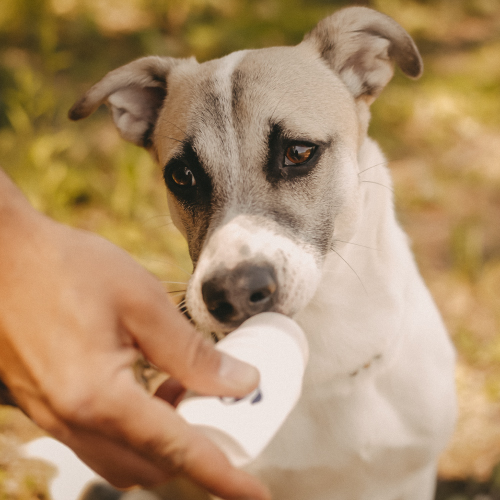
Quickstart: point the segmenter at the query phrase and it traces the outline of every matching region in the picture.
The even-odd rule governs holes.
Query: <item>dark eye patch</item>
[[[283,129],[279,124],[272,125],[268,140],[268,159],[265,166],[266,179],[273,184],[284,181],[292,180],[297,181],[311,173],[318,162],[324,149],[329,145],[322,141],[314,142],[300,138],[292,139]]]
[[[198,157],[191,144],[186,142],[181,153],[170,160],[164,167],[163,176],[167,187],[177,199],[185,205],[192,205],[201,204],[211,197],[212,184],[210,178],[204,170]]]
[[[164,167],[163,175],[170,195],[177,200],[181,208],[179,215],[186,232],[190,254],[194,265],[196,265],[210,222],[213,210],[212,203],[212,194],[213,190],[211,178],[206,172],[197,154],[190,142],[186,141],[181,152],[171,159]]]

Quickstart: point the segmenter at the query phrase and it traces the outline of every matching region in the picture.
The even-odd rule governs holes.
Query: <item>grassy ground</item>
[[[154,0],[2,0],[0,19],[0,162],[38,208],[61,222],[98,232],[127,250],[163,281],[185,282],[190,266],[184,243],[170,222],[160,172],[144,151],[120,141],[104,109],[83,123],[69,123],[64,116],[75,99],[107,71],[136,57],[152,53],[177,56],[196,55],[201,61],[236,49],[297,42],[314,23],[343,2],[288,0],[191,0],[162,2]],[[391,15],[410,31],[421,49],[425,64],[424,78],[412,83],[398,74],[374,106],[371,133],[385,149],[395,181],[396,203],[401,222],[411,237],[420,268],[439,305],[459,353],[457,376],[460,399],[460,420],[453,441],[441,460],[442,477],[469,481],[439,486],[438,500],[500,498],[500,474],[493,468],[500,460],[500,2],[496,0],[373,0],[368,4]],[[51,469],[28,463],[16,456],[19,443],[37,432],[27,421],[11,410],[0,409],[0,499],[44,498],[44,483]],[[173,292],[183,285],[164,283]]]

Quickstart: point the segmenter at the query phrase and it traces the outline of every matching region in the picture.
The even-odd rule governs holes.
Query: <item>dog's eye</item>
[[[291,145],[286,149],[285,154],[284,163],[286,166],[299,165],[303,165],[312,158],[316,150],[316,146],[305,144],[300,143],[296,143]]]
[[[187,166],[183,165],[178,165],[171,171],[171,176],[174,182],[178,185],[185,188],[194,187],[196,184],[196,180],[191,170]]]

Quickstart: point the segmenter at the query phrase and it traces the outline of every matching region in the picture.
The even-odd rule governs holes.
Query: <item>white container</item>
[[[186,397],[178,406],[178,411],[187,421],[195,426],[223,450],[233,465],[240,467],[249,463],[261,453],[279,429],[297,402],[301,394],[303,374],[308,360],[308,345],[302,329],[291,319],[278,313],[266,312],[252,317],[218,343],[216,348],[256,367],[260,373],[260,384],[256,390],[242,399],[211,397],[205,397],[190,393]]]

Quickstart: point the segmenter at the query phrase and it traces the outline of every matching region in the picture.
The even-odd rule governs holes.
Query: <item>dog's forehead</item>
[[[338,175],[336,165],[343,158],[341,170],[353,170],[353,156],[358,138],[358,125],[354,100],[341,80],[331,71],[314,50],[299,45],[233,53],[224,58],[200,64],[191,63],[176,70],[167,82],[168,93],[155,132],[155,144],[160,162],[167,166],[180,161],[193,170],[200,195],[187,210],[181,201],[171,200],[173,212],[178,213],[194,260],[199,255],[205,239],[218,224],[224,224],[238,214],[269,217],[278,232],[293,232],[294,237],[308,242],[324,253],[328,247],[337,203],[345,195],[333,193]],[[288,141],[302,141],[322,145],[321,166],[297,188],[294,182],[278,183],[280,187],[267,176],[285,152],[280,149]]]
[[[281,124],[291,136],[314,141],[327,141],[338,130],[355,135],[357,126],[353,99],[341,81],[324,63],[318,54],[307,45],[301,45],[294,47],[280,47],[236,52],[222,58],[199,64],[190,64],[177,70],[168,81],[168,95],[157,125],[156,140],[160,158],[164,160],[176,154],[181,146],[179,141],[189,140],[198,152],[207,158],[235,154],[234,147],[242,154],[242,149],[250,149],[243,153],[247,158],[249,154],[261,154],[258,149],[264,147],[270,130],[274,124]]]

